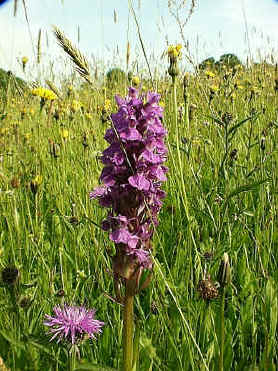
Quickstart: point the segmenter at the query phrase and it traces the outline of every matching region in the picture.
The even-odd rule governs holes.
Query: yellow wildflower
[[[178,45],[170,45],[168,48],[168,57],[171,59],[176,59],[181,57],[181,51],[182,45],[180,44],[176,44]]]
[[[43,177],[40,175],[36,175],[34,179],[32,181],[33,184],[39,186],[37,185],[41,185],[43,180]]]
[[[253,86],[251,88],[251,93],[254,94],[259,94],[260,92],[261,91],[257,88],[259,87]]]
[[[32,95],[37,96],[46,100],[50,100],[51,101],[57,99],[57,95],[53,92],[51,90],[40,87],[39,87],[32,90]]]
[[[37,192],[40,185],[42,184],[43,178],[41,175],[36,175],[35,178],[32,179],[30,183],[30,188],[33,194],[36,195]]]
[[[0,135],[4,136],[9,130],[8,128],[0,128]]]
[[[208,78],[212,78],[216,76],[215,75],[212,71],[209,70],[205,70],[205,74]]]
[[[82,105],[79,101],[75,100],[73,100],[71,104],[71,108],[70,106],[71,111],[75,113],[76,112],[80,110],[82,106]]]
[[[238,64],[234,66],[234,69],[239,71],[240,70],[244,69],[242,68],[244,67],[240,64]]]
[[[234,91],[230,96],[231,101],[233,102],[234,101],[236,97],[236,93]]]
[[[210,90],[214,93],[218,92],[219,91],[219,87],[216,85],[211,85],[210,88]]]
[[[148,90],[146,86],[147,85],[142,85],[142,88],[141,88],[143,92],[146,92]]]
[[[111,109],[111,100],[107,99],[105,99],[104,108],[106,111],[112,110]]]
[[[132,76],[132,84],[136,86],[138,86],[140,83],[140,78],[138,76],[134,76],[133,78]]]
[[[86,112],[85,115],[85,117],[89,120],[93,119],[92,118],[92,115],[90,113]]]
[[[23,136],[24,140],[27,141],[31,138],[31,133],[25,133]]]
[[[27,56],[23,56],[21,60],[23,64],[26,64],[28,61],[29,60]]]
[[[243,90],[244,88],[240,83],[239,81],[236,81],[234,85],[234,88],[239,90]]]
[[[61,129],[60,134],[61,132],[61,135],[64,140],[68,138],[69,136],[69,131],[66,129]]]

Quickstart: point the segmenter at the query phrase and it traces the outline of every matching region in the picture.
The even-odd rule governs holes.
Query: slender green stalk
[[[176,137],[176,145],[178,161],[180,172],[180,176],[182,188],[182,200],[188,220],[190,219],[189,215],[189,211],[188,204],[186,188],[185,189],[184,175],[183,164],[181,156],[180,144],[180,140],[178,120],[178,113],[177,92],[176,77],[174,74],[172,77],[173,100],[174,112],[175,123]]]
[[[126,291],[124,300],[123,319],[123,371],[131,371],[133,362],[133,344],[134,322],[134,298],[132,290],[132,282],[127,281],[126,287]]]
[[[184,98],[185,106],[185,123],[187,128],[189,128],[190,121],[189,118],[189,95],[190,94],[186,93]]]
[[[219,371],[223,371],[224,370],[223,366],[224,354],[225,332],[225,321],[224,317],[225,303],[225,286],[222,291],[221,299],[220,314],[220,318],[219,316],[220,322],[219,343],[220,350],[219,355],[219,368],[218,366]]]
[[[133,350],[133,360],[132,371],[136,371],[139,359],[139,349],[140,333],[140,329],[138,323],[135,327],[134,341]]]
[[[76,357],[78,352],[79,354],[79,351],[76,345],[73,345],[73,346],[69,348],[68,354],[69,368],[68,366],[69,371],[74,371],[76,367]]]

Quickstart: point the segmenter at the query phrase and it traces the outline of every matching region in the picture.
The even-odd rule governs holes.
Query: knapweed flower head
[[[109,239],[115,243],[116,249],[116,255],[113,260],[115,273],[125,278],[130,278],[138,268],[152,268],[152,262],[150,254],[151,246],[151,239],[154,229],[158,224],[158,216],[165,193],[161,188],[162,182],[166,180],[167,169],[163,164],[166,160],[167,151],[164,140],[166,133],[161,121],[164,109],[159,105],[160,94],[148,92],[145,96],[139,96],[138,90],[130,87],[128,96],[124,99],[119,96],[115,97],[118,107],[118,112],[111,115],[112,127],[107,130],[104,138],[109,143],[109,147],[102,152],[101,160],[104,165],[100,179],[103,184],[90,193],[91,198],[98,199],[101,206],[109,209],[108,216],[102,221],[102,228],[106,231],[110,231]]]
[[[53,308],[54,316],[45,315],[44,325],[49,327],[49,332],[52,336],[50,340],[51,341],[57,338],[59,343],[61,340],[65,340],[73,345],[78,343],[83,340],[87,337],[95,339],[97,334],[101,333],[104,322],[95,319],[95,309],[87,309],[83,306],[73,306],[65,305],[62,307],[58,305]]]

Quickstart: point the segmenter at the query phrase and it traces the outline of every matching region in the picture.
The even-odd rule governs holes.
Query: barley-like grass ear
[[[37,64],[40,64],[41,58],[41,29],[39,29],[38,37],[37,48]]]
[[[18,4],[18,0],[14,0],[14,17],[16,17],[17,13]]]
[[[59,44],[63,49],[70,57],[75,66],[76,71],[88,82],[92,85],[92,82],[90,74],[88,61],[76,47],[72,45],[71,41],[67,38],[63,32],[59,30],[55,25],[54,27],[54,33],[57,39]]]
[[[57,95],[59,99],[61,99],[61,95],[57,87],[56,87],[54,83],[49,80],[45,80],[46,83],[49,88]]]

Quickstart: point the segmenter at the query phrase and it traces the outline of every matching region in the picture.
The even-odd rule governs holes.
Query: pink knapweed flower
[[[95,314],[95,309],[87,309],[83,306],[73,306],[65,305],[62,307],[58,305],[53,308],[54,316],[45,315],[44,325],[49,327],[49,333],[53,335],[50,340],[51,341],[57,338],[59,343],[63,339],[69,342],[73,345],[83,340],[85,336],[95,339],[97,337],[94,335],[101,333],[101,329],[104,324],[104,322],[99,321],[94,318]]]

